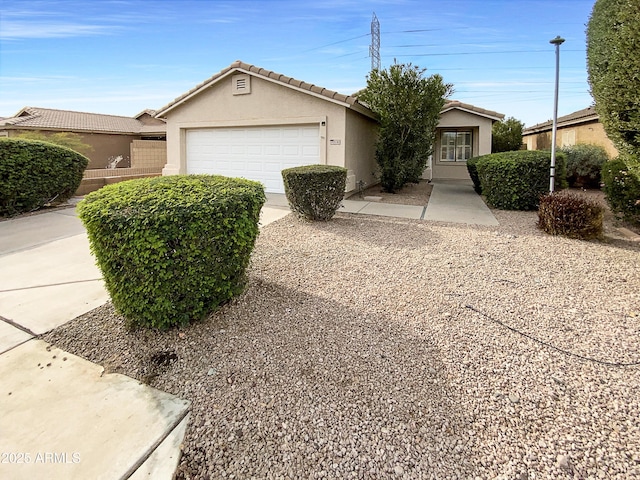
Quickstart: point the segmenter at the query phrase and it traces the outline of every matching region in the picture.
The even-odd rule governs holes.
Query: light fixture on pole
[[[554,193],[555,179],[556,151],[557,123],[558,100],[559,80],[559,57],[560,45],[566,40],[557,35],[554,39],[550,40],[551,44],[555,45],[556,60],[555,77],[555,84],[554,107],[553,117],[552,138],[551,156],[550,179],[550,193]]]

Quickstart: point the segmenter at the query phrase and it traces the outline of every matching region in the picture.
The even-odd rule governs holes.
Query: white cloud
[[[103,35],[108,35],[118,28],[114,26],[71,23],[59,23],[14,21],[4,21],[0,33],[0,39],[7,40],[42,38],[56,38],[86,36]]]

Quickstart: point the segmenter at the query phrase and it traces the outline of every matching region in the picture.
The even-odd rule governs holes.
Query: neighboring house
[[[557,118],[557,147],[571,146],[578,144],[593,144],[603,146],[611,158],[618,156],[618,151],[606,134],[594,107],[594,106]],[[551,149],[553,121],[551,120],[526,128],[523,132],[523,141],[527,146],[527,150],[542,150]]]
[[[437,180],[461,180],[470,181],[466,161],[474,157],[491,153],[492,127],[494,122],[502,120],[505,116],[500,113],[480,108],[473,105],[455,101],[448,101],[444,106],[440,114],[440,120],[437,128],[435,148],[430,162],[431,167],[426,169],[422,177]]]
[[[310,164],[323,164],[340,166],[348,169],[347,191],[355,190],[359,181],[369,184],[375,183],[375,143],[378,125],[375,114],[357,101],[355,97],[341,94],[245,63],[237,61],[159,110],[157,116],[167,120],[167,163],[163,171],[164,175],[190,173],[210,173],[247,178],[263,182],[267,192],[284,193],[281,171],[285,168]]]
[[[157,157],[159,151],[163,158],[154,159],[155,164],[166,162],[164,143],[166,135],[166,127],[163,121],[155,117],[155,112],[147,109],[134,117],[127,117],[33,107],[25,107],[13,117],[0,120],[0,136],[14,137],[24,132],[39,131],[46,135],[61,132],[70,132],[80,135],[83,142],[92,146],[94,150],[86,154],[90,161],[88,169],[104,169],[118,157],[123,157],[118,166],[119,168],[137,166],[149,165],[150,155]],[[145,141],[162,142],[161,144],[148,143]],[[160,144],[164,148],[157,148]]]

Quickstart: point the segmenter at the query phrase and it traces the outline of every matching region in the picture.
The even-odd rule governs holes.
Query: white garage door
[[[311,125],[301,126],[280,126],[219,128],[188,130],[186,136],[186,150],[187,174],[215,174],[233,177],[242,177],[263,182],[267,192],[284,193],[281,170],[296,166],[320,163],[319,127]]]

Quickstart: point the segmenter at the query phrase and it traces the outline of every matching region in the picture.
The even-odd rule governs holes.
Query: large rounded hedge
[[[638,52],[638,44],[640,37],[640,6],[637,0],[596,0],[587,27],[587,57],[588,77],[597,112],[607,134],[621,153],[632,154],[629,158],[636,166],[640,165],[640,56]]]
[[[114,306],[126,319],[128,325],[164,328],[201,319],[244,289],[246,269],[259,232],[259,213],[265,201],[264,187],[260,183],[247,180],[207,175],[179,175],[133,180],[110,185],[89,194],[78,206],[78,213],[87,229],[92,251],[96,257]]]
[[[481,190],[487,201],[494,208],[509,210],[534,210],[538,208],[540,196],[549,192],[551,151],[527,151],[523,150],[491,154],[480,157],[474,163],[481,186]],[[556,156],[555,181],[555,189],[559,190],[567,187],[566,174],[566,165],[564,155],[559,151]]]
[[[9,216],[38,209],[49,203],[61,203],[71,198],[79,186],[89,161],[86,157],[70,149],[46,142],[8,138],[0,140],[0,216]]]

